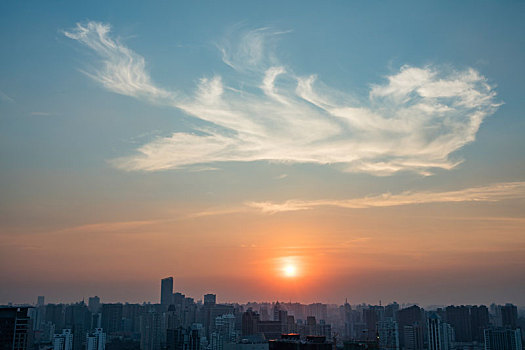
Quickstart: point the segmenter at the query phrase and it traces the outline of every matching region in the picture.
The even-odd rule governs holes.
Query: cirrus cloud
[[[198,164],[208,164],[231,161],[244,162],[263,160],[293,163],[333,164],[344,171],[369,173],[376,175],[390,175],[400,171],[410,171],[429,176],[435,168],[451,169],[461,163],[461,159],[453,157],[452,153],[474,140],[481,124],[486,117],[494,113],[498,106],[494,89],[480,73],[473,69],[459,70],[443,70],[433,66],[415,67],[407,65],[386,78],[385,83],[372,85],[367,99],[361,100],[349,92],[338,91],[318,83],[316,75],[300,76],[278,61],[276,53],[267,51],[268,43],[283,33],[264,28],[246,32],[233,41],[226,40],[220,48],[224,62],[233,69],[230,75],[201,78],[193,94],[158,87],[147,72],[144,58],[112,36],[109,25],[96,22],[87,22],[65,32],[66,36],[83,44],[95,52],[100,59],[99,68],[85,73],[111,91],[157,104],[168,105],[219,127],[214,128],[196,128],[194,133],[177,132],[167,137],[159,137],[138,148],[134,154],[111,160],[112,165],[125,170],[153,171],[186,168]],[[245,86],[241,91],[223,82],[236,80],[235,86]]]

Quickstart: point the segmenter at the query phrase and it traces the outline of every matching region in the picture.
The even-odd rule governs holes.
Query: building
[[[512,329],[516,329],[517,325],[517,308],[515,305],[511,304],[506,304],[505,306],[501,306],[500,309],[501,319],[501,323],[503,327],[508,327]]]
[[[450,337],[451,331],[451,327],[446,323],[442,322],[441,318],[435,313],[431,313],[428,318],[427,329],[428,327],[428,350],[450,350],[451,346],[452,339]]]
[[[29,349],[31,345],[30,337],[31,333],[31,324],[29,316],[29,307],[0,307],[0,350],[22,350]]]
[[[216,295],[214,294],[205,294],[204,297],[204,305],[208,305],[211,306],[216,304]]]
[[[281,339],[271,340],[269,342],[269,350],[332,350],[333,346],[333,343],[327,342],[325,337],[321,336],[307,336],[305,340],[301,340],[300,335],[295,333],[291,333],[289,334],[282,334]]]
[[[501,328],[489,328],[484,331],[484,350],[521,350],[522,348],[521,335],[519,329]]]
[[[423,330],[421,326],[425,322],[424,310],[416,305],[410,307],[402,309],[397,312],[397,320],[399,332],[399,338],[400,348],[404,350],[406,342],[405,339],[405,335],[408,335],[411,339],[411,347],[415,344],[419,343],[419,336],[423,334]]]
[[[123,311],[123,305],[119,303],[115,303],[111,304],[102,304],[101,326],[106,332],[108,334],[116,333],[121,331],[121,327]]]
[[[97,296],[93,296],[95,297],[90,297],[88,300],[88,308],[91,313],[96,313],[100,312],[100,298]]]
[[[173,295],[173,277],[168,277],[161,280],[161,298],[160,303],[167,309],[168,306],[172,303]]]
[[[106,340],[106,334],[104,333],[102,328],[96,328],[93,333],[89,333],[86,338],[86,350],[105,350]]]
[[[53,349],[56,350],[73,350],[73,334],[71,330],[72,329],[63,329],[61,334],[55,334],[53,340]]]
[[[397,322],[391,317],[387,317],[377,323],[377,328],[379,347],[382,350],[399,350],[399,335]]]
[[[157,312],[151,311],[141,316],[140,326],[141,330],[141,335],[140,339],[141,347],[140,345],[141,350],[161,350],[164,345],[166,337],[163,314]]]
[[[45,296],[38,296],[37,299],[37,307],[40,307],[45,305]]]

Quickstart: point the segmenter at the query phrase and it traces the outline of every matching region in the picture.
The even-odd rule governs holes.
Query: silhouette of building
[[[29,307],[0,307],[0,350],[22,350],[29,349],[31,345],[30,337],[31,333],[31,324],[29,316]]]
[[[448,324],[443,322],[440,316],[436,313],[431,313],[428,318],[428,350],[449,350],[451,347],[452,338],[451,340],[451,328]]]
[[[100,312],[100,298],[97,296],[93,296],[95,297],[90,297],[88,300],[88,308],[91,313],[96,313]]]
[[[204,297],[204,305],[206,305],[211,306],[216,304],[216,295],[214,294],[205,294]]]
[[[419,349],[418,346],[423,343],[423,326],[425,322],[424,310],[416,305],[402,309],[397,312],[397,318],[399,334],[399,338],[400,348],[402,349],[406,348],[407,340],[407,336],[409,339],[409,346],[415,349]]]
[[[123,310],[123,305],[119,303],[114,303],[110,304],[103,304],[102,306],[101,319],[101,323],[102,327],[106,332],[108,334],[116,333],[121,331],[122,318]]]
[[[167,309],[168,306],[172,303],[173,293],[173,277],[168,277],[161,280],[161,298],[160,303]]]
[[[519,329],[501,328],[489,328],[484,331],[484,350],[521,350],[522,348],[521,335]]]
[[[501,318],[501,323],[503,327],[508,327],[512,329],[516,329],[517,325],[517,308],[515,305],[507,303],[505,306],[501,306],[500,310]]]
[[[380,350],[399,350],[399,335],[397,322],[391,317],[387,317],[377,323],[377,330],[379,346]]]

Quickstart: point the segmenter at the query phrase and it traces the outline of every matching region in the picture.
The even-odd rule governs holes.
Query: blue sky
[[[62,259],[49,242],[67,237],[73,245],[79,226],[87,236],[105,232],[108,241],[121,242],[103,225],[123,224],[117,231],[122,235],[129,230],[143,234],[172,231],[182,248],[195,249],[186,236],[223,224],[215,233],[234,246],[240,236],[251,237],[245,228],[253,225],[270,236],[278,225],[304,225],[311,213],[321,222],[333,220],[335,232],[309,231],[307,241],[326,235],[336,242],[347,242],[339,231],[348,225],[348,216],[359,215],[353,219],[370,240],[397,235],[388,223],[378,228],[363,218],[395,217],[398,209],[424,218],[435,215],[480,218],[488,216],[506,220],[502,241],[518,257],[525,248],[523,225],[525,183],[523,92],[525,77],[525,4],[519,1],[401,2],[358,1],[350,2],[110,2],[3,2],[0,6],[0,72],[1,235],[5,249],[28,261],[13,271],[0,271],[17,288],[17,275],[30,277],[35,261],[27,247],[36,241],[42,260]],[[455,223],[443,224],[443,230],[453,246],[464,231],[480,238],[479,251],[494,249],[493,230]],[[159,263],[137,283],[171,272]],[[191,216],[191,225],[170,222]],[[417,230],[425,231],[429,224],[421,218]],[[419,236],[420,248],[433,239]],[[350,239],[360,239],[362,234],[347,232]],[[77,257],[74,265],[84,264],[84,258]],[[401,235],[399,242],[414,241]],[[164,225],[144,228],[144,223]],[[182,261],[182,272],[191,266]],[[95,267],[84,272],[93,276]],[[509,268],[504,260],[498,268]]]

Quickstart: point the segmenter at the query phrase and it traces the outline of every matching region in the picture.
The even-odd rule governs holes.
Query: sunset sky
[[[161,277],[174,276],[174,289],[200,300],[204,293],[216,293],[219,302],[273,301],[377,303],[394,301],[427,304],[525,303],[525,2],[515,1],[291,1],[243,1],[73,2],[1,1],[0,10],[0,303],[35,302],[37,295],[45,295],[48,302],[70,302],[98,294],[103,301],[159,302]]]

